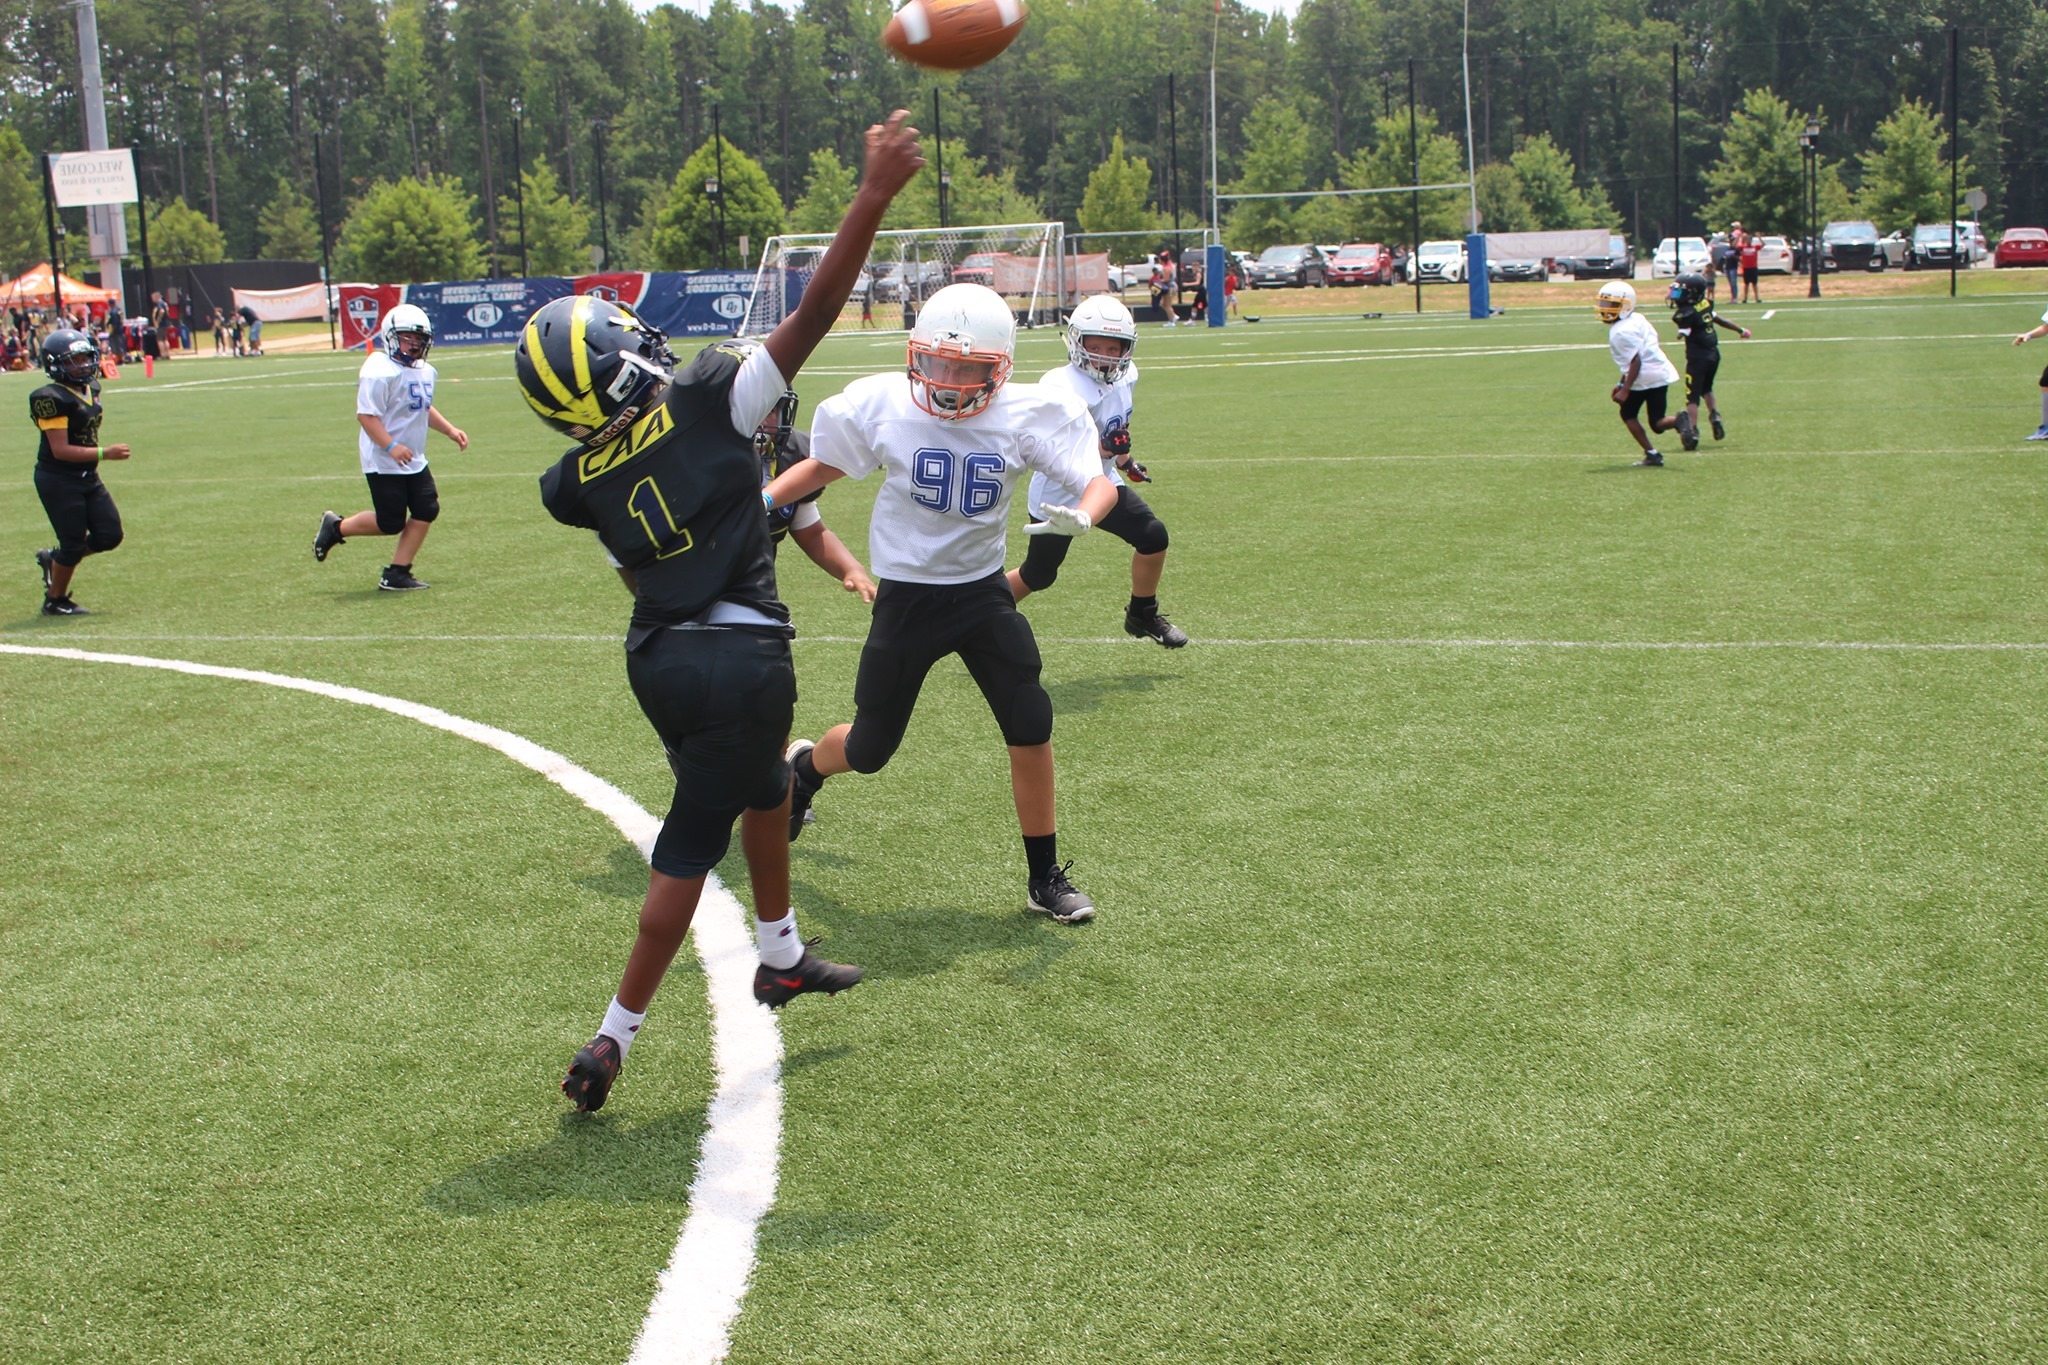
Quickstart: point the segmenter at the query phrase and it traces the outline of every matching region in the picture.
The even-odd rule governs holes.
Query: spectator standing
[[[246,328],[247,344],[247,353],[259,356],[263,354],[261,343],[262,322],[251,306],[244,304],[238,309],[239,317]]]
[[[1759,253],[1762,239],[1755,234],[1744,233],[1739,253],[1743,287],[1741,302],[1760,302],[1759,277]]]

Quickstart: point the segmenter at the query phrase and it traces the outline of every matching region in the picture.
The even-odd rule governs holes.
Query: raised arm
[[[908,124],[908,110],[898,109],[883,123],[868,128],[862,183],[796,308],[768,335],[764,346],[785,380],[791,381],[837,319],[867,258],[882,217],[897,193],[925,163],[918,141],[918,130]]]

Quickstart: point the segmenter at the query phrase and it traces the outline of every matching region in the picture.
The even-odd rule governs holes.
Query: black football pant
[[[114,550],[123,540],[123,527],[115,503],[94,467],[80,466],[77,471],[52,469],[39,465],[35,470],[35,485],[58,542],[54,556],[56,564],[75,567],[87,555]]]

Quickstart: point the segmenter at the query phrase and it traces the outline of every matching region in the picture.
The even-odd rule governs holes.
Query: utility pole
[[[935,169],[938,186],[939,227],[943,229],[947,228],[947,192],[950,183],[944,169],[943,156],[943,138],[939,89],[935,86],[932,91],[935,159]]]
[[[716,198],[717,220],[717,268],[723,270],[725,266],[725,240],[726,234],[725,191],[726,179],[723,169],[723,141],[720,121],[721,105],[713,104],[714,146],[717,179],[720,187]]]
[[[523,181],[524,171],[522,140],[522,114],[519,104],[515,99],[513,122],[515,193],[517,212],[517,226],[520,242],[519,252],[521,279],[529,276],[528,244],[524,211]]]
[[[80,55],[81,87],[87,150],[108,151],[104,95],[96,17],[95,0],[72,0]],[[122,298],[121,259],[127,251],[124,216],[120,204],[100,204],[88,208],[89,244],[99,263],[101,287],[115,291],[116,298]]]
[[[1408,261],[1415,292],[1415,311],[1419,316],[1422,312],[1422,288],[1418,257],[1420,243],[1419,202],[1419,190],[1411,189],[1411,242]],[[1415,61],[1411,57],[1408,62],[1408,95],[1411,153],[1411,186],[1419,185],[1420,180],[1415,88]]]
[[[55,216],[52,161],[50,153],[44,153],[44,173],[43,179],[46,228],[48,236],[49,266],[52,276],[52,287],[55,311],[62,317],[63,303],[61,292],[62,266],[58,251],[58,228]]]
[[[335,334],[335,315],[333,305],[335,286],[332,276],[329,241],[330,237],[328,209],[324,186],[323,160],[319,135],[315,133],[313,141],[313,167],[320,226],[323,291],[323,308],[329,325],[331,350],[340,349]]]
[[[1671,235],[1674,243],[1674,273],[1677,268],[1679,238],[1683,235],[1683,218],[1680,187],[1679,58],[1679,46],[1675,42],[1672,46],[1671,87],[1672,129],[1671,149],[1673,214]]]

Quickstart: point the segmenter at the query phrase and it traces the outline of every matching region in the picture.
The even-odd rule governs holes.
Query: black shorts
[[[1695,404],[1704,396],[1713,392],[1720,358],[1718,354],[1699,358],[1688,357],[1685,377],[1687,405]]]
[[[959,655],[1001,725],[1009,726],[1017,694],[1038,685],[1043,663],[1028,621],[1017,609],[1005,574],[1000,571],[970,583],[926,585],[884,579],[879,585],[869,634],[860,658],[855,687],[856,716],[848,740],[849,754],[858,753],[865,772],[877,769],[898,746],[930,669],[949,654]]]
[[[105,552],[117,547],[124,535],[119,512],[95,467],[80,465],[73,469],[55,469],[39,464],[34,471],[35,487],[58,542],[53,559],[60,564],[74,567],[88,554]]]
[[[2044,367],[2038,386],[2045,390],[2048,390],[2048,367]]]
[[[371,472],[365,474],[379,528],[387,534],[395,534],[408,518],[430,523],[438,517],[439,508],[437,487],[430,469],[423,469],[414,473],[390,474]]]
[[[675,780],[675,809],[723,819],[726,831],[743,809],[774,810],[786,798],[790,778],[783,752],[793,719],[796,680],[787,637],[769,631],[714,629],[660,629],[627,656],[628,679],[637,701],[662,740]],[[675,876],[694,876],[704,869],[657,867]]]
[[[1652,427],[1665,418],[1668,386],[1660,385],[1651,389],[1630,390],[1621,406],[1620,415],[1624,421],[1634,419],[1647,406]]]

